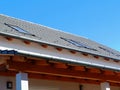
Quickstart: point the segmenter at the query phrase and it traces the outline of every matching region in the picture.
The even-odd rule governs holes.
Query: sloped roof
[[[117,51],[105,46],[93,41],[89,40],[89,39],[74,35],[67,33],[51,28],[41,25],[37,24],[22,20],[18,19],[3,15],[0,15],[0,34],[3,35],[7,35],[18,38],[23,39],[25,39],[37,42],[39,43],[43,43],[55,46],[59,46],[60,47],[65,48],[82,52],[86,52],[92,54],[98,55],[115,59],[120,60],[120,52]]]

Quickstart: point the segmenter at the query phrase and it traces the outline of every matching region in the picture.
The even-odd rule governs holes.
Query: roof
[[[107,57],[118,60],[120,60],[120,52],[119,52],[108,47],[100,44],[96,42],[89,40],[89,39],[74,35],[61,31],[51,28],[41,25],[26,21],[22,20],[7,16],[3,15],[0,15],[0,35],[4,35],[11,36],[17,38],[24,39],[40,43],[48,44],[54,46],[56,46],[68,49],[75,50],[80,52],[84,52],[88,53],[102,56]]]

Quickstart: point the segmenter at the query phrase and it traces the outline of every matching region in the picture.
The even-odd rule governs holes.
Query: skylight
[[[27,31],[17,26],[5,23],[4,24],[13,29],[21,33],[29,35],[36,36]]]
[[[81,48],[85,48],[90,50],[97,51],[97,50],[87,45],[80,42],[74,40],[61,37],[60,38],[62,39],[68,42],[69,42],[69,43]]]
[[[103,47],[99,46],[99,48],[105,51],[118,57],[120,56],[120,55],[114,52]]]

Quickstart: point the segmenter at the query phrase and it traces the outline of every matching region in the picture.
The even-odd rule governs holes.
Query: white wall
[[[5,76],[0,76],[0,90],[15,90],[15,78],[13,77],[8,77],[10,76],[4,77]],[[7,81],[12,81],[13,83],[13,89],[7,89],[6,84]]]
[[[83,86],[83,90],[101,90],[101,89],[100,85],[87,84],[83,84],[84,88]],[[111,89],[109,90],[120,90],[120,87],[110,86]]]
[[[32,80],[34,79],[30,80],[30,90],[79,90],[79,84],[77,83],[73,83],[63,82],[55,81],[41,80]]]
[[[52,81],[48,80],[34,79],[29,79],[29,86],[30,90],[79,90],[79,85],[80,85],[79,83],[65,82],[61,81],[63,82],[59,81]],[[15,77],[11,77],[7,76],[9,77],[0,76],[0,90],[16,90],[15,87],[16,86],[15,83]],[[87,84],[81,84],[82,85],[83,85],[83,90],[101,90],[100,87],[100,85]],[[13,83],[13,89],[6,89],[6,82],[8,81],[12,81]],[[111,90],[120,90],[120,87],[113,87],[112,85]]]

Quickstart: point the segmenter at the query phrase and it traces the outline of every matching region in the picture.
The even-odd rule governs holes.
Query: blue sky
[[[26,20],[41,24],[47,26],[57,29],[74,34],[81,36],[86,37],[92,40],[108,46],[119,51],[120,51],[120,39],[119,41],[120,35],[120,0],[1,0],[0,3],[0,12],[1,14],[5,14],[10,16]]]

